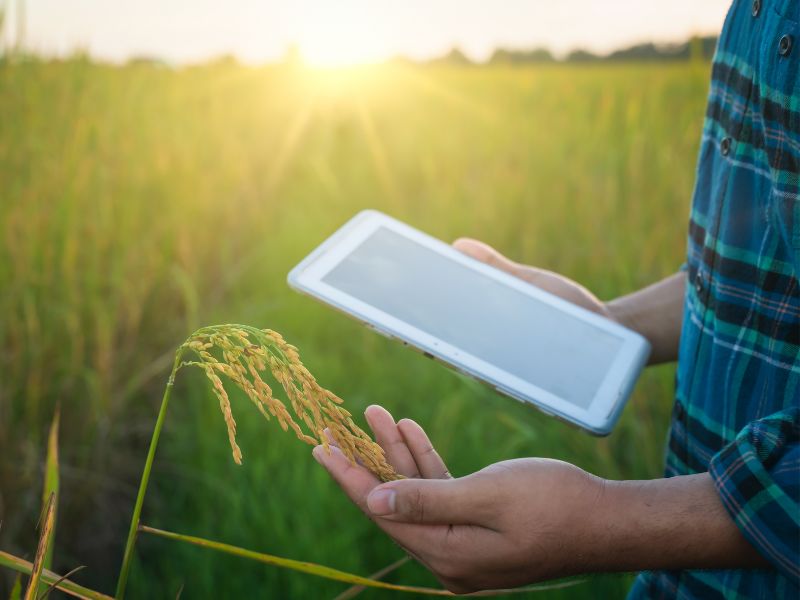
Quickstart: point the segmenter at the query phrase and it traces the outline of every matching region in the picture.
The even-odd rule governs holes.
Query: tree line
[[[508,65],[541,64],[561,62],[575,63],[643,61],[669,61],[710,60],[713,56],[717,42],[717,36],[694,37],[684,42],[669,44],[643,43],[616,50],[606,54],[597,54],[584,49],[575,49],[562,58],[557,58],[548,48],[517,49],[499,48],[495,50],[486,64],[493,65]],[[473,61],[458,48],[454,48],[444,55],[426,62],[426,64],[457,65],[479,64]]]

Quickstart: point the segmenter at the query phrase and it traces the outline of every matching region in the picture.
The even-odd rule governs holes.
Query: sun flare
[[[359,66],[375,63],[378,59],[361,47],[344,43],[329,43],[323,40],[318,40],[313,43],[300,45],[301,56],[304,62],[310,66],[318,68],[337,68]]]
[[[298,41],[299,50],[304,62],[312,67],[325,68],[349,67],[373,64],[385,58],[385,50],[382,46],[381,39],[370,25],[368,15],[349,4],[326,3],[320,5],[312,18],[308,19]]]

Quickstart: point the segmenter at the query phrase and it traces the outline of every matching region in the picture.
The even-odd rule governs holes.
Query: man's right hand
[[[521,279],[541,289],[575,304],[612,320],[616,320],[605,304],[601,301],[591,292],[580,284],[554,272],[514,262],[490,246],[480,241],[468,238],[460,238],[453,243],[454,248],[469,256]]]
[[[643,335],[652,345],[650,364],[673,361],[677,358],[678,347],[682,322],[685,284],[685,274],[678,273],[632,294],[604,303],[582,285],[554,272],[514,262],[483,242],[467,238],[460,238],[453,243],[454,248],[480,261],[504,271],[550,293],[616,322]]]

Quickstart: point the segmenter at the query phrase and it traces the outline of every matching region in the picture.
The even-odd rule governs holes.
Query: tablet
[[[376,330],[485,383],[502,393],[599,435],[609,434],[618,418],[649,355],[650,345],[641,335],[461,253],[445,243],[375,210],[358,213],[296,266],[288,275],[289,286],[345,313]]]

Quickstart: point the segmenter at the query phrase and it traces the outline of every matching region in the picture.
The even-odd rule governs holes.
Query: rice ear
[[[236,442],[236,422],[233,416],[230,401],[220,376],[224,376],[244,392],[268,421],[272,414],[284,431],[292,430],[298,439],[313,446],[320,443],[329,451],[329,444],[324,430],[328,428],[340,449],[353,464],[359,463],[370,469],[382,482],[402,478],[387,461],[381,447],[353,422],[350,412],[344,408],[342,399],[320,386],[301,361],[298,349],[285,341],[279,333],[268,329],[261,330],[241,325],[218,325],[199,329],[181,347],[193,352],[199,361],[183,364],[202,368],[213,385],[212,391],[218,398],[235,462],[241,465],[242,453]],[[286,392],[287,403],[275,397],[270,386],[263,380],[268,371]],[[286,407],[291,406],[294,418]]]

